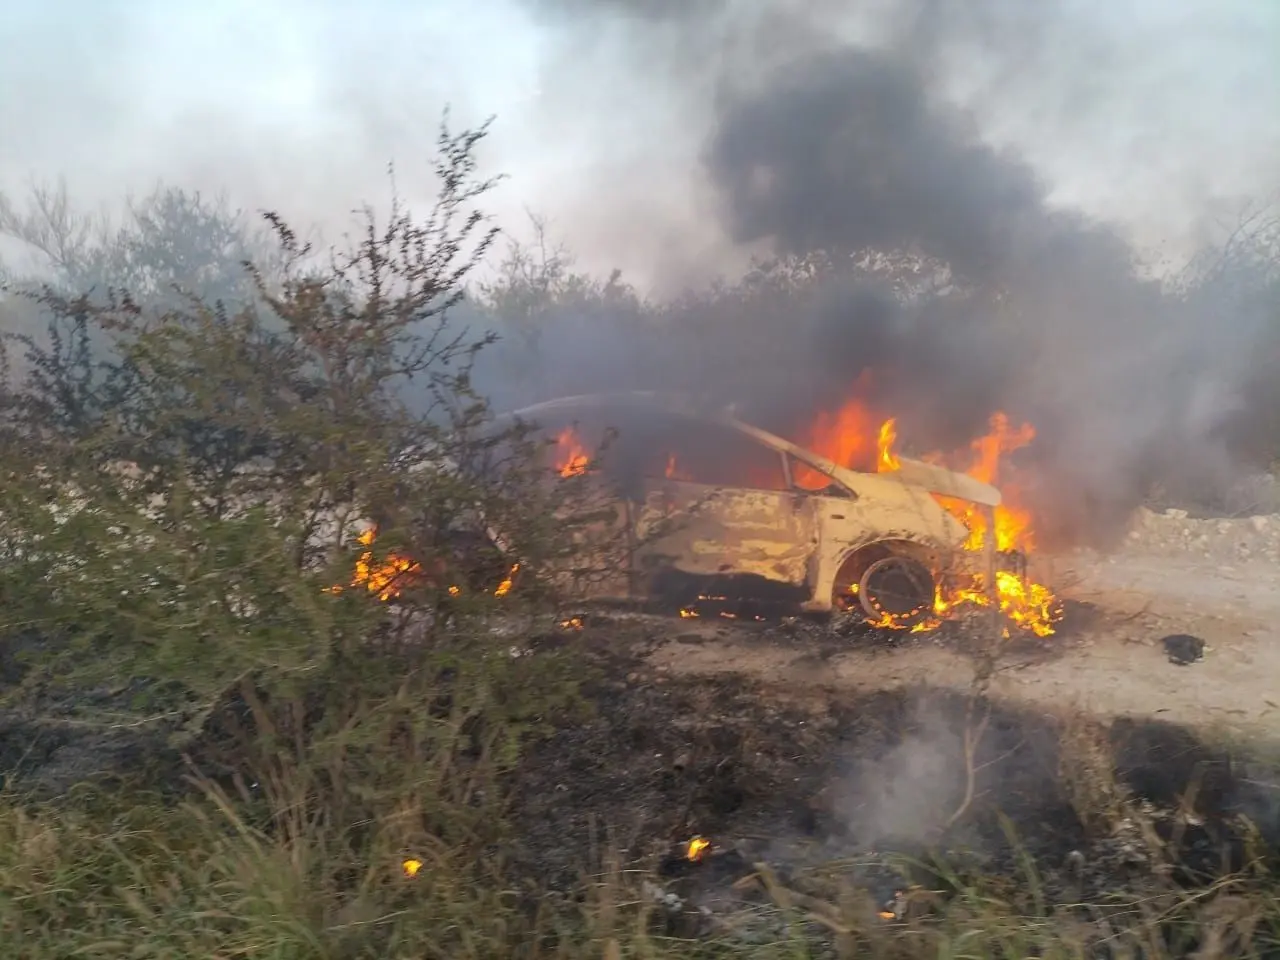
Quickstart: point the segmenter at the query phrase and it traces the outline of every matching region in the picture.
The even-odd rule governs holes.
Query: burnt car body
[[[614,574],[595,585],[593,596],[633,599],[760,596],[812,613],[860,604],[869,616],[910,617],[928,611],[938,579],[971,575],[992,559],[962,548],[970,531],[937,500],[944,496],[989,510],[1000,504],[999,491],[968,476],[905,457],[892,472],[859,472],[722,412],[708,412],[678,397],[630,393],[574,396],[537,404],[506,416],[532,424],[552,438],[569,430],[585,451],[595,451],[607,435],[612,437],[588,468],[607,484],[618,506],[613,522],[622,526],[628,547]]]

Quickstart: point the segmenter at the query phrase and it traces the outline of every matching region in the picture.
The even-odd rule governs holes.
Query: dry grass
[[[1110,726],[1077,710],[1063,717],[1059,730],[1059,777],[1070,803],[1086,833],[1093,836],[1103,836],[1112,832],[1125,814],[1129,794],[1117,777],[1115,760],[1111,746]]]
[[[262,800],[195,778],[185,799],[83,788],[56,805],[30,803],[12,795],[0,796],[0,943],[22,945],[8,956],[47,960],[81,957],[152,960],[202,957],[285,960],[403,958],[608,960],[682,958],[976,958],[1195,957],[1201,960],[1280,955],[1280,889],[1257,868],[1195,892],[1180,891],[1154,874],[1137,892],[1120,892],[1095,904],[1050,903],[1034,864],[1024,857],[1022,877],[1011,879],[949,876],[906,893],[898,919],[886,920],[867,894],[850,886],[835,866],[825,877],[781,879],[763,863],[738,885],[756,892],[753,906],[699,920],[699,935],[674,936],[674,917],[653,897],[653,878],[606,853],[597,853],[598,875],[585,879],[577,898],[540,894],[507,877],[491,835],[434,833],[423,824],[452,822],[438,805],[460,803],[444,760],[429,765],[431,774],[385,785],[372,823],[345,822],[339,797],[316,809],[316,783],[277,765],[267,799],[274,816],[261,818]],[[1062,774],[1082,818],[1104,832],[1129,806],[1113,770],[1104,727],[1074,717],[1064,724]],[[401,864],[411,856],[422,868],[408,877]]]

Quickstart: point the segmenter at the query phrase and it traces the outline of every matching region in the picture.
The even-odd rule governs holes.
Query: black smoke
[[[946,114],[932,108],[913,70],[878,51],[835,51],[785,67],[762,90],[731,96],[723,103],[707,160],[708,171],[723,196],[725,221],[734,239],[742,243],[771,238],[783,252],[919,249],[971,277],[991,277],[1009,257],[1021,235],[1046,225],[1040,187],[1028,167],[966,138]]]
[[[723,98],[705,164],[721,198],[726,228],[737,243],[768,241],[783,254],[849,254],[868,249],[912,251],[948,265],[969,294],[869,310],[857,291],[832,288],[817,315],[813,352],[796,376],[818,374],[836,387],[864,368],[878,372],[889,408],[899,410],[919,441],[948,448],[980,433],[987,418],[997,408],[1036,423],[1041,435],[1030,459],[1046,502],[1042,514],[1062,520],[1061,536],[1113,534],[1156,476],[1213,476],[1233,424],[1250,414],[1238,390],[1253,361],[1250,318],[1225,315],[1213,318],[1136,274],[1128,244],[1104,226],[1052,208],[1043,187],[1024,163],[981,142],[960,113],[940,102],[910,59],[895,58],[890,50],[837,49],[788,65],[749,91]]]
[[[902,439],[919,450],[961,448],[981,433],[997,409],[1035,424],[1039,436],[1020,464],[1040,502],[1046,540],[1097,542],[1119,533],[1123,519],[1158,480],[1178,479],[1189,487],[1222,483],[1222,465],[1244,451],[1239,439],[1258,435],[1258,412],[1243,387],[1275,380],[1261,367],[1269,304],[1240,309],[1220,299],[1182,296],[1139,274],[1128,242],[1108,226],[1056,207],[1029,164],[984,139],[978,118],[948,93],[954,65],[969,56],[1000,83],[1014,82],[1051,40],[1063,12],[1052,3],[1033,16],[985,2],[968,18],[943,3],[909,3],[882,24],[879,43],[838,43],[818,19],[788,33],[781,52],[770,47],[768,31],[724,30],[724,2],[683,7],[617,0],[600,8],[663,26],[635,33],[655,63],[679,65],[689,51],[690,103],[672,105],[703,124],[701,166],[729,248],[765,249],[783,264],[735,287],[692,295],[664,308],[662,325],[613,324],[607,310],[591,318],[591,338],[573,338],[573,324],[547,323],[548,342],[577,358],[575,385],[675,389],[734,404],[756,422],[798,439],[817,411],[837,408],[857,386],[874,407],[898,414]],[[874,252],[897,259],[894,276],[864,267]],[[563,12],[573,2],[541,0]]]

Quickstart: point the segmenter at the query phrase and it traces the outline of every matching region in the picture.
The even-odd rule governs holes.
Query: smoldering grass
[[[756,869],[764,899],[720,917],[697,937],[665,930],[662,909],[644,887],[654,878],[608,853],[574,898],[528,890],[467,844],[452,847],[422,835],[411,845],[423,868],[405,877],[395,823],[351,858],[345,825],[310,826],[300,835],[261,830],[242,818],[240,797],[202,781],[181,802],[139,790],[96,791],[85,787],[57,805],[28,802],[11,792],[0,797],[0,931],[32,960],[73,957],[161,957],[310,958],[394,956],[485,958],[751,958],[755,960],[853,956],[989,958],[1120,956],[1176,957],[1196,949],[1203,958],[1264,955],[1280,946],[1280,905],[1274,880],[1237,874],[1202,889],[1119,893],[1101,903],[1049,903],[1028,853],[1019,856],[1023,875],[1014,879],[964,874],[935,859],[901,863],[903,877],[934,870],[940,891],[917,898],[923,909],[893,920],[872,920],[853,889],[828,881],[825,898],[790,887],[765,866]],[[846,871],[849,864],[832,864],[829,877]]]

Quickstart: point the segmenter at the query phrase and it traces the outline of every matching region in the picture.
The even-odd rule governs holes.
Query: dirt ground
[[[610,862],[646,865],[666,881],[653,889],[685,920],[749,915],[750,907],[734,883],[765,861],[793,888],[819,891],[835,878],[886,906],[911,882],[936,890],[940,878],[926,867],[935,854],[956,876],[1018,877],[1028,855],[1047,894],[1062,904],[1139,887],[1153,876],[1148,827],[1179,848],[1169,855],[1187,867],[1188,883],[1240,862],[1236,815],[1243,814],[1268,837],[1280,837],[1275,775],[1244,768],[1178,724],[1138,718],[1101,726],[1107,770],[1138,812],[1095,832],[1081,819],[1071,777],[1063,776],[1064,730],[1059,719],[1011,700],[996,702],[967,765],[964,733],[972,721],[961,675],[927,674],[928,683],[912,684],[900,663],[936,670],[961,661],[940,644],[848,650],[849,639],[805,630],[787,637],[776,627],[745,628],[647,617],[586,616],[584,628],[561,640],[561,651],[591,669],[593,715],[538,743],[513,777],[514,858],[535,882],[566,891]],[[711,840],[712,857],[695,865],[685,859],[686,842],[697,835]],[[1154,665],[1176,671],[1148,647]],[[1189,786],[1194,790],[1193,808],[1181,807]],[[965,788],[970,766],[975,774],[972,792]]]
[[[1079,709],[1101,717],[1134,716],[1160,719],[1216,733],[1266,738],[1280,733],[1280,567],[1264,558],[1208,566],[1198,554],[1129,550],[1107,557],[1086,554],[1037,560],[1031,575],[1054,586],[1067,604],[1067,615],[1058,635],[1034,644],[1011,643],[992,683],[992,694],[1026,708]],[[649,660],[659,671],[699,675],[732,673],[801,688],[816,685],[851,691],[890,690],[926,684],[963,692],[973,680],[972,662],[952,649],[941,635],[906,636],[888,643],[856,642],[815,650],[812,644],[792,642],[785,632],[759,624],[719,620],[683,622],[678,636],[654,649]],[[1177,632],[1204,638],[1207,647],[1204,660],[1184,667],[1170,663],[1159,640]],[[687,643],[687,639],[713,637],[716,643]]]
[[[886,868],[881,853],[944,848],[948,857],[971,858],[975,870],[1016,873],[1000,817],[1010,817],[1021,844],[1065,897],[1088,895],[1068,881],[1065,865],[1084,852],[1096,889],[1113,889],[1141,867],[1141,843],[1125,840],[1123,827],[1101,838],[1087,835],[1062,774],[1062,717],[1081,713],[1104,721],[1122,790],[1145,804],[1149,821],[1172,823],[1184,791],[1198,778],[1201,831],[1194,840],[1212,860],[1231,844],[1232,816],[1242,813],[1271,835],[1280,835],[1280,779],[1270,767],[1247,769],[1218,750],[1222,734],[1271,742],[1280,731],[1280,577],[1269,556],[1207,566],[1204,558],[1133,543],[1110,557],[1079,555],[1038,560],[1031,574],[1057,588],[1068,605],[1058,636],[1010,641],[990,687],[997,708],[977,750],[975,800],[955,830],[941,828],[965,798],[964,713],[974,668],[953,631],[919,635],[850,633],[806,623],[592,613],[569,643],[576,655],[603,665],[594,719],[541,744],[517,780],[523,850],[540,875],[557,883],[581,876],[604,848],[671,868],[694,899],[717,896],[716,877],[681,864],[681,843],[696,834],[712,838],[726,879],[739,876],[759,858],[797,874],[835,862],[874,896],[889,895],[904,881]],[[1160,639],[1178,632],[1206,640],[1204,660],[1182,667],[1169,661]]]

